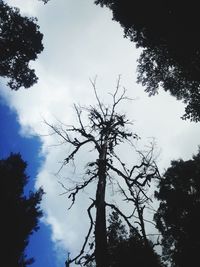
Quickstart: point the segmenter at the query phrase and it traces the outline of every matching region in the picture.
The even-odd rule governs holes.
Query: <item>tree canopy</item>
[[[155,194],[156,198],[161,201],[157,212],[155,216],[155,222],[156,220],[158,230],[162,233],[163,238],[162,240],[163,252],[166,260],[171,261],[171,266],[181,267],[192,266],[196,266],[196,264],[199,260],[200,238],[200,231],[199,227],[200,223],[200,218],[199,214],[200,208],[200,151],[193,159],[185,161],[181,160],[176,161],[172,161],[171,165],[167,170],[158,185],[158,190]]]
[[[120,267],[124,266],[129,267],[144,267],[148,266],[159,267],[165,267],[161,262],[160,257],[154,250],[153,245],[149,240],[148,245],[144,243],[144,240],[140,237],[139,233],[129,231],[126,226],[120,218],[120,215],[115,211],[113,211],[109,214],[108,223],[107,235],[108,243],[109,267]],[[96,267],[95,262],[91,262],[85,265],[88,267]]]
[[[34,69],[29,68],[29,62],[36,59],[38,54],[43,50],[42,40],[43,34],[39,31],[39,27],[36,22],[37,22],[36,18],[30,18],[21,15],[18,8],[14,8],[7,5],[4,1],[0,0],[0,76],[8,78],[8,84],[11,89],[17,90],[21,87],[29,88],[31,86],[36,83],[38,79],[36,75]]]
[[[130,267],[134,266],[139,267],[144,267],[148,266],[159,267],[163,266],[158,255],[154,252],[153,245],[149,240],[148,244],[143,242],[145,241],[133,232],[128,233],[125,226],[120,218],[117,212],[113,211],[110,215],[109,219],[108,234],[108,241],[109,259],[110,263],[109,267],[119,267],[123,266]]]
[[[109,0],[96,0],[95,3],[102,6],[106,6],[112,10],[114,20],[118,21],[123,28],[125,36],[136,43],[136,47],[144,48],[139,59],[138,72],[138,81],[146,86],[146,91],[151,95],[156,94],[160,86],[164,88],[164,90],[169,92],[178,99],[182,100],[187,104],[183,118],[188,118],[195,121],[200,121],[200,92],[199,88],[200,84],[200,43],[198,13],[198,5],[197,1],[183,2],[177,0],[161,1],[157,0],[153,1]]]
[[[0,160],[0,173],[1,183],[0,196],[1,218],[1,244],[2,242],[1,251],[1,261],[5,266],[24,267],[33,263],[34,259],[26,257],[25,250],[29,242],[29,236],[33,234],[33,232],[38,230],[38,220],[42,215],[39,205],[42,199],[43,191],[41,188],[35,192],[29,192],[29,196],[25,196],[24,192],[24,188],[29,179],[25,172],[27,164],[23,160],[19,154],[11,154],[8,158]]]

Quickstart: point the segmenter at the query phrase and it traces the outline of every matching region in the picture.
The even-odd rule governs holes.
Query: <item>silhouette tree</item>
[[[123,266],[130,267],[134,266],[135,267],[145,267],[147,266],[160,267],[165,265],[161,264],[160,258],[155,252],[153,248],[153,244],[149,241],[146,243],[142,237],[140,237],[139,233],[128,231],[126,227],[123,223],[118,214],[115,210],[109,215],[108,222],[109,224],[107,232],[108,240],[109,267],[119,267]],[[85,265],[88,267],[95,267],[95,261]]]
[[[109,259],[110,264],[109,267],[118,267],[125,266],[129,267],[133,266],[140,267],[145,267],[147,266],[160,267],[165,265],[162,265],[159,256],[154,252],[153,245],[149,240],[147,244],[142,238],[141,238],[133,232],[128,233],[125,226],[119,216],[117,212],[113,211],[109,218],[108,237],[108,249],[110,258]]]
[[[161,201],[159,208],[155,216],[155,220],[157,224],[157,228],[161,232],[163,237],[162,242],[164,258],[172,263],[170,266],[182,267],[191,266],[195,266],[199,260],[200,238],[200,231],[199,227],[200,221],[199,213],[200,207],[200,151],[198,154],[191,159],[186,161],[180,160],[171,162],[171,166],[167,170],[158,185],[158,190],[155,194],[156,198]]]
[[[57,126],[48,124],[51,128],[65,143],[70,144],[73,148],[72,152],[65,158],[63,165],[67,164],[74,159],[79,150],[87,145],[91,148],[92,145],[97,156],[96,160],[92,161],[87,164],[86,177],[84,176],[82,182],[78,182],[74,187],[68,188],[62,185],[68,195],[72,200],[72,205],[74,204],[77,194],[88,186],[93,182],[97,182],[95,199],[91,199],[92,203],[87,210],[90,221],[90,226],[83,245],[79,255],[72,259],[71,262],[75,261],[77,264],[81,264],[84,260],[86,264],[95,257],[96,267],[108,267],[108,261],[107,237],[106,220],[106,207],[110,207],[122,216],[133,232],[136,231],[136,235],[140,235],[134,226],[132,225],[130,220],[134,217],[137,212],[134,205],[131,206],[132,212],[130,216],[125,215],[117,206],[106,201],[106,189],[109,181],[120,190],[125,198],[124,201],[133,203],[135,196],[135,190],[146,197],[145,187],[149,185],[151,179],[158,175],[158,171],[154,161],[152,148],[147,152],[136,151],[140,159],[139,164],[132,165],[128,167],[118,156],[115,150],[118,145],[126,141],[133,146],[133,140],[138,138],[137,134],[131,132],[126,128],[131,122],[125,118],[125,114],[121,115],[115,110],[121,102],[128,99],[125,95],[125,89],[120,96],[119,90],[120,88],[120,78],[119,78],[116,91],[112,96],[112,105],[105,106],[100,100],[97,94],[95,82],[91,81],[93,86],[97,102],[97,106],[90,106],[86,108],[75,105],[75,109],[78,120],[78,126],[68,126],[61,124]],[[95,248],[88,259],[88,255],[84,256],[86,247],[93,228],[95,237]],[[83,121],[83,112],[86,112],[88,120],[86,125]],[[91,210],[96,207],[96,217],[94,221]],[[119,178],[115,184],[114,179]],[[91,246],[93,249],[93,242]]]
[[[36,59],[38,54],[43,50],[42,40],[43,36],[39,30],[39,26],[36,24],[37,20],[36,18],[29,18],[25,16],[21,16],[18,8],[14,8],[7,5],[4,1],[0,0],[0,76],[8,78],[8,84],[11,89],[17,90],[21,87],[28,88],[37,82],[37,77],[34,70],[29,67],[29,62]]]
[[[200,82],[200,44],[198,14],[198,3],[193,0],[190,2],[181,2],[177,0],[160,1],[158,0],[151,1],[111,0],[95,0],[95,3],[102,6],[106,6],[112,10],[114,20],[118,21],[123,28],[125,36],[136,43],[136,47],[144,48],[139,60],[138,71],[138,81],[146,86],[146,91],[151,95],[157,94],[160,85],[164,90],[169,92],[178,99],[183,101],[187,104],[183,118],[188,118],[195,121],[200,121],[200,94],[199,90]]]
[[[21,158],[20,154],[11,154],[8,158],[0,160],[0,171],[1,185],[0,194],[1,216],[1,240],[2,244],[1,251],[1,261],[4,266],[25,267],[35,262],[33,258],[28,259],[24,252],[29,242],[29,236],[33,234],[33,232],[38,230],[38,219],[42,216],[42,212],[39,207],[40,202],[44,191],[40,188],[37,192],[30,192],[28,197],[24,195],[24,188],[28,181],[28,177],[25,172],[27,164]]]

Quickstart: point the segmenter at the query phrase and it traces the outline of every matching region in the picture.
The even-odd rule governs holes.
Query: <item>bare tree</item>
[[[119,104],[124,101],[129,100],[125,95],[126,91],[124,88],[120,94],[120,76],[114,94],[111,94],[112,100],[112,105],[108,106],[101,102],[97,94],[95,79],[91,83],[93,87],[97,102],[96,106],[83,107],[75,105],[75,109],[78,120],[78,126],[67,126],[63,127],[63,125],[56,126],[47,123],[51,128],[62,140],[73,147],[73,149],[64,160],[63,165],[67,164],[74,159],[79,150],[89,144],[93,146],[98,155],[95,160],[87,164],[87,168],[86,173],[88,178],[81,183],[77,183],[74,187],[68,188],[62,185],[72,202],[71,207],[75,202],[77,194],[88,186],[92,181],[97,181],[96,196],[87,210],[90,221],[90,226],[81,250],[79,254],[70,261],[83,265],[88,263],[91,259],[95,259],[97,267],[108,267],[109,265],[107,246],[106,209],[106,207],[110,207],[123,217],[129,227],[140,235],[131,222],[131,218],[135,218],[135,212],[137,211],[138,222],[141,228],[141,238],[146,239],[143,216],[144,205],[141,204],[149,200],[144,189],[153,178],[159,175],[153,156],[153,150],[152,146],[148,153],[143,153],[135,150],[140,157],[140,163],[129,168],[121,161],[114,149],[123,142],[127,142],[133,146],[133,140],[139,138],[137,134],[131,132],[127,128],[131,123],[124,114],[119,114],[116,110]],[[125,215],[117,206],[112,203],[108,203],[106,199],[106,187],[108,179],[114,176],[119,178],[117,184],[126,201],[133,201],[133,213],[129,216]],[[95,247],[93,252],[89,255],[84,253],[94,229]],[[87,113],[88,123],[85,125],[82,118],[83,112]],[[94,207],[96,210],[96,217],[94,220],[91,211]]]

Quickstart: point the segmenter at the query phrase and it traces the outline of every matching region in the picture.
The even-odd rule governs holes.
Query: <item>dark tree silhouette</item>
[[[42,216],[42,212],[39,207],[40,202],[43,194],[42,188],[35,192],[30,192],[28,197],[24,195],[24,188],[28,181],[28,177],[25,172],[27,164],[21,158],[20,154],[11,154],[8,158],[0,160],[0,169],[1,187],[0,191],[1,219],[1,262],[3,266],[22,267],[26,267],[34,262],[34,258],[26,259],[25,250],[29,242],[29,237],[33,232],[38,230],[38,219]]]
[[[73,188],[68,188],[62,185],[68,195],[72,200],[72,205],[74,204],[77,194],[93,182],[97,182],[95,199],[91,199],[92,203],[87,210],[90,221],[90,227],[79,255],[71,260],[79,264],[84,260],[88,261],[95,257],[96,267],[108,267],[108,261],[107,236],[106,223],[106,207],[110,207],[122,216],[130,228],[141,238],[141,236],[136,229],[131,223],[131,219],[137,214],[137,209],[132,204],[132,212],[130,216],[125,215],[115,204],[106,202],[106,190],[108,183],[116,184],[117,188],[121,191],[124,197],[124,201],[134,203],[137,193],[148,199],[145,188],[150,183],[151,179],[158,175],[158,171],[154,161],[152,148],[147,152],[143,153],[135,150],[140,158],[140,163],[127,167],[125,163],[119,158],[115,150],[118,145],[124,142],[128,142],[134,148],[132,144],[133,140],[139,137],[127,129],[127,125],[131,123],[125,116],[117,113],[116,109],[120,103],[127,99],[124,89],[121,95],[119,94],[120,84],[120,78],[117,84],[117,88],[115,92],[112,96],[112,105],[105,106],[100,100],[97,94],[95,83],[91,80],[97,101],[97,106],[90,106],[87,108],[75,106],[76,113],[78,120],[78,126],[68,126],[60,124],[59,126],[51,125],[47,123],[56,134],[66,143],[71,145],[73,149],[65,159],[63,165],[67,164],[72,161],[81,148],[89,145],[90,149],[92,146],[97,154],[97,159],[87,164],[86,176],[83,177],[83,182],[77,183]],[[86,245],[94,227],[95,242],[94,251],[89,258],[84,256]],[[82,114],[85,110],[88,118],[88,124],[83,124]],[[96,217],[94,221],[91,210],[96,207]],[[118,179],[116,183],[114,182],[113,178]],[[140,203],[138,206],[139,210],[141,208]]]
[[[160,267],[165,265],[162,265],[159,256],[154,252],[153,245],[149,240],[147,244],[142,238],[141,238],[133,232],[128,233],[125,226],[120,218],[118,213],[114,211],[110,216],[109,220],[108,235],[108,240],[109,262],[109,267],[119,267],[123,266],[130,267],[134,266],[137,267],[147,267],[145,266]]]
[[[102,6],[106,6],[112,10],[114,20],[118,21],[123,28],[125,36],[130,38],[130,40],[135,42],[137,47],[144,48],[139,60],[138,71],[138,81],[146,86],[146,91],[151,95],[156,94],[160,86],[177,98],[182,100],[187,104],[183,118],[188,118],[195,121],[200,121],[200,93],[199,89],[200,83],[200,45],[198,13],[198,5],[197,1],[193,0],[189,2],[181,2],[177,0],[159,1],[161,0],[148,1],[116,0],[96,0],[95,3]]]
[[[156,253],[153,248],[153,244],[148,240],[148,245],[140,235],[135,231],[132,232],[127,230],[126,226],[124,225],[117,212],[113,211],[109,216],[108,221],[109,226],[107,231],[108,241],[108,251],[109,267],[120,267],[124,266],[129,267],[145,267],[147,266],[158,267],[165,266],[161,262],[160,257]],[[88,267],[95,267],[95,261],[85,265]]]
[[[163,252],[165,259],[171,262],[171,266],[182,267],[191,266],[195,266],[199,260],[200,238],[200,218],[199,214],[200,208],[200,151],[193,159],[186,161],[180,160],[171,162],[171,166],[167,170],[158,185],[158,191],[155,195],[157,199],[161,201],[159,208],[155,216],[155,222],[156,220],[158,230],[162,233],[163,238],[162,240]]]
[[[37,77],[34,70],[29,67],[29,62],[36,59],[38,54],[43,50],[42,40],[43,36],[39,30],[39,26],[35,23],[37,22],[36,18],[30,18],[21,16],[18,8],[14,8],[7,5],[4,1],[0,0],[0,76],[8,78],[8,84],[11,89],[17,90],[21,87],[28,88],[37,82]]]

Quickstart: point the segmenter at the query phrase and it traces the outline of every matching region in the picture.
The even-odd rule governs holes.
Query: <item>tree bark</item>
[[[95,236],[95,252],[96,266],[99,267],[108,267],[108,260],[107,245],[107,241],[106,220],[106,215],[105,200],[106,178],[106,147],[104,147],[103,149],[102,147],[102,152],[99,157],[98,168],[98,182],[96,194],[96,215]]]
[[[135,203],[135,205],[137,210],[140,223],[141,230],[144,241],[145,246],[147,246],[148,248],[149,243],[147,237],[145,227],[143,215],[143,213],[145,206],[141,207],[140,206],[137,200]]]

